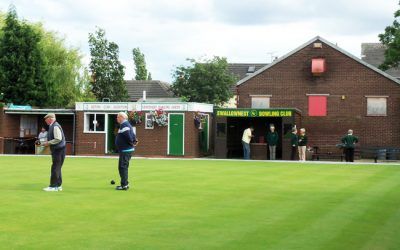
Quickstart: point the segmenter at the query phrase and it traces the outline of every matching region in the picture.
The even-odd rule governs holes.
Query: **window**
[[[326,72],[326,62],[324,58],[314,58],[316,59],[312,59],[312,74],[315,76],[319,76]]]
[[[327,116],[327,95],[312,95],[308,96],[308,112],[309,116]]]
[[[21,115],[20,122],[20,137],[31,136],[37,136],[38,130],[38,125],[37,116],[35,116]]]
[[[265,109],[270,108],[270,96],[252,96],[251,99],[251,107],[254,108],[258,108]]]
[[[84,124],[85,132],[104,132],[105,130],[105,114],[98,114],[94,113],[96,114],[85,114]]]
[[[247,73],[245,74],[251,74],[255,72],[255,66],[249,66],[247,70]]]
[[[367,97],[367,115],[370,116],[386,116],[387,114],[387,97]]]
[[[145,116],[145,129],[154,129],[154,126],[153,115],[149,113],[146,113]]]

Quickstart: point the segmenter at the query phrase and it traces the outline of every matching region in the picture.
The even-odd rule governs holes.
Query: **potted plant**
[[[155,123],[159,126],[167,126],[168,124],[168,113],[161,109],[156,109],[156,110],[151,112],[151,114]]]
[[[194,124],[196,128],[201,129],[202,129],[202,123],[205,122],[206,119],[206,115],[203,113],[201,113],[197,111],[197,112],[194,113]]]
[[[130,111],[128,114],[128,119],[131,124],[131,125],[136,126],[141,124],[143,120],[144,114],[143,112],[139,111]]]

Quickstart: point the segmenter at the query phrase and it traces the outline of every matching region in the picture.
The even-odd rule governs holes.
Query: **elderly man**
[[[298,137],[298,146],[299,156],[299,160],[303,162],[306,161],[306,152],[308,141],[308,137],[307,137],[305,128],[301,128],[300,131],[300,133]]]
[[[52,158],[51,174],[50,183],[49,187],[42,189],[45,191],[62,191],[62,175],[61,171],[64,161],[66,152],[65,147],[66,149],[66,142],[64,134],[60,124],[56,120],[56,116],[52,113],[48,113],[44,118],[47,125],[49,125],[49,129],[47,135],[47,141],[43,142],[42,146],[50,146]]]
[[[298,144],[298,139],[297,130],[295,126],[293,129],[292,127],[292,131],[290,139],[291,139],[291,160],[294,161],[296,157],[296,155]]]
[[[353,135],[353,130],[349,129],[348,132],[348,134],[341,139],[343,140],[341,140],[344,145],[345,157],[346,162],[354,162],[354,152],[355,144],[358,143],[358,139],[357,137]]]
[[[252,133],[253,133],[254,129],[253,126],[249,126],[248,128],[244,130],[242,137],[242,141],[243,149],[244,158],[245,160],[249,160],[250,158],[250,144],[252,137],[254,137]]]
[[[266,140],[269,148],[270,158],[268,159],[272,160],[276,160],[276,148],[279,140],[279,136],[277,132],[275,131],[275,127],[272,123],[270,126],[270,130],[265,137]]]
[[[136,136],[131,125],[128,121],[128,117],[126,113],[120,112],[117,116],[117,121],[120,125],[117,136],[115,141],[119,154],[119,161],[118,168],[121,180],[121,185],[116,187],[116,190],[128,190],[129,188],[128,174],[129,162],[137,144]]]

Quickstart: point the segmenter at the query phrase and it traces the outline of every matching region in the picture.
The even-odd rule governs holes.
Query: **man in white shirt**
[[[250,159],[250,143],[252,136],[253,138],[253,133],[254,129],[251,125],[250,127],[244,130],[242,138],[242,142],[244,155],[244,159],[246,160]]]
[[[38,136],[38,139],[41,143],[47,141],[47,132],[45,128],[43,127],[42,126],[41,131]]]

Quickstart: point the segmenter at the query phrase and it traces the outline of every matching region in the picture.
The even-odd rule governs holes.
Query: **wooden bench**
[[[343,161],[345,156],[344,157],[343,149],[336,147],[338,146],[327,145],[325,146],[314,146],[313,149],[312,157],[312,161],[319,160],[322,158],[325,159],[340,159],[340,161]]]

